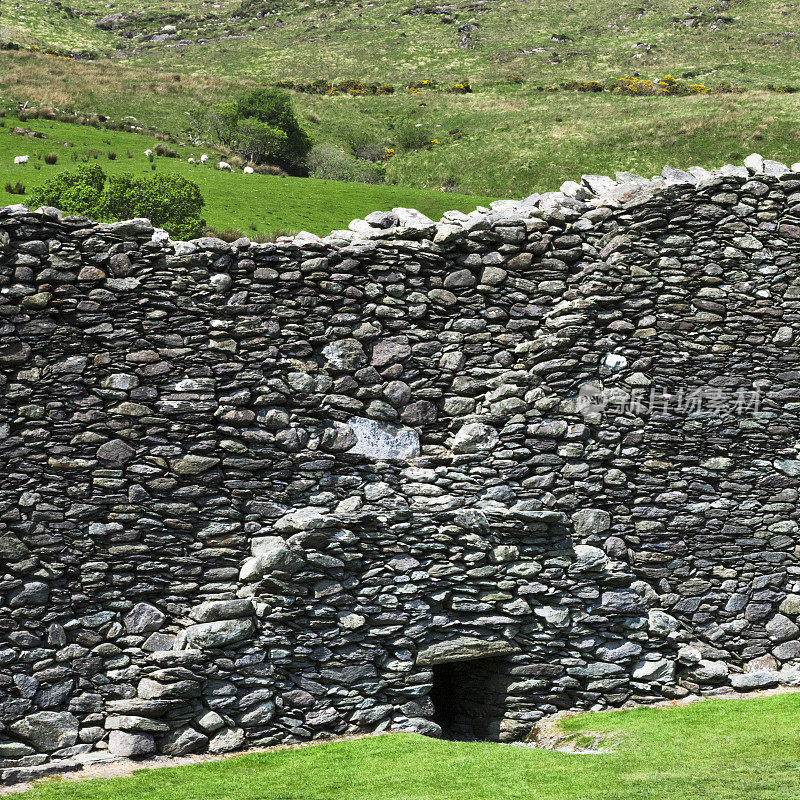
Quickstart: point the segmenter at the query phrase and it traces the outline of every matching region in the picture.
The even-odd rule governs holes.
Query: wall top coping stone
[[[97,235],[150,240],[155,250],[169,246],[177,258],[201,251],[225,253],[255,249],[260,253],[297,250],[331,249],[363,255],[383,246],[415,251],[423,249],[430,253],[445,252],[446,246],[477,232],[494,230],[513,238],[513,229],[523,226],[528,230],[539,221],[582,221],[582,227],[601,220],[614,211],[637,207],[655,197],[678,191],[711,189],[729,180],[744,182],[752,179],[785,180],[800,176],[800,161],[789,166],[753,153],[740,165],[727,164],[714,170],[691,166],[688,171],[665,166],[661,174],[648,179],[631,172],[615,172],[615,178],[599,175],[582,175],[580,182],[566,180],[557,192],[535,193],[521,200],[502,199],[492,202],[489,207],[478,206],[473,212],[447,211],[438,223],[414,209],[396,207],[390,212],[373,212],[364,219],[353,220],[347,230],[337,230],[324,237],[303,231],[291,237],[279,237],[275,244],[255,244],[245,237],[230,243],[211,237],[204,237],[188,242],[172,241],[167,233],[142,218],[111,223],[97,223],[85,217],[69,217],[51,206],[32,210],[20,204],[0,208],[0,225],[11,217],[17,224],[21,218],[34,217],[37,224],[51,220],[55,226],[70,229],[76,235]]]

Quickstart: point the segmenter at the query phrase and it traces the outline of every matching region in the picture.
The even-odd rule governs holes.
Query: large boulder
[[[30,715],[12,724],[9,729],[13,735],[27,743],[36,750],[40,752],[51,752],[75,745],[78,738],[79,724],[77,718],[73,714],[66,712],[41,711]]]

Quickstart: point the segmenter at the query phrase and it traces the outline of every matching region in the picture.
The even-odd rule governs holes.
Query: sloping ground
[[[337,0],[218,3],[136,3],[120,0],[99,5],[91,0],[61,2],[26,0],[8,26],[45,44],[64,46],[71,35],[77,50],[91,44],[102,52],[112,50],[168,68],[260,80],[342,78],[404,83],[425,78],[455,81],[467,76],[485,82],[502,81],[508,72],[539,81],[597,78],[657,70],[689,74],[706,82],[731,81],[792,83],[798,79],[796,29],[798,14],[796,7],[781,0],[709,0],[697,6],[680,0],[609,5],[593,0],[554,3],[537,0],[461,0],[441,4],[399,0],[354,4]]]
[[[362,144],[396,149],[386,169],[389,182],[431,189],[444,185],[469,195],[518,196],[553,188],[570,175],[622,167],[650,175],[662,163],[711,165],[739,161],[753,149],[782,160],[791,159],[798,140],[798,95],[761,91],[765,85],[790,89],[800,83],[796,7],[778,0],[718,0],[696,6],[679,0],[609,5],[594,0],[548,3],[538,0],[464,0],[442,4],[397,0],[352,5],[340,0],[202,3],[195,0],[165,4],[119,0],[99,5],[91,0],[24,0],[19,14],[9,6],[0,11],[0,39],[66,52],[93,49],[100,54],[92,63],[40,56],[31,51],[0,52],[0,93],[11,100],[121,118],[129,114],[176,136],[186,135],[187,111],[202,103],[229,100],[249,87],[276,81],[353,80],[394,84],[395,94],[373,97],[294,95],[313,140],[355,150]],[[629,73],[655,78],[667,75],[713,87],[725,82],[747,89],[747,93],[673,97],[636,97],[573,91],[542,92],[537,88],[566,81],[613,80]],[[407,84],[427,79],[438,82],[440,91],[468,79],[475,93],[462,95],[429,90],[408,94]],[[404,131],[418,125],[426,135],[418,146],[403,146]]]
[[[403,734],[251,755],[169,769],[138,771],[130,777],[83,782],[49,781],[20,796],[26,800],[197,800],[366,800],[577,800],[775,800],[794,797],[800,793],[797,753],[800,748],[800,694],[790,694],[766,698],[741,700],[713,700],[682,707],[589,714],[564,720],[563,730],[588,739],[613,734],[617,744],[613,752],[587,756],[497,744],[450,742]]]
[[[321,235],[377,209],[387,211],[396,206],[413,206],[436,218],[455,207],[467,212],[488,202],[489,198],[464,196],[397,186],[364,184],[264,175],[221,172],[213,168],[219,157],[212,150],[174,144],[169,146],[179,157],[156,157],[154,173],[143,151],[158,144],[153,137],[130,133],[98,130],[90,127],[42,120],[31,120],[23,124],[11,122],[0,130],[0,205],[25,204],[33,189],[58,174],[88,163],[97,164],[108,174],[131,173],[135,175],[175,174],[197,182],[206,201],[204,215],[210,227],[217,230],[239,229],[251,237],[268,233],[305,230]],[[211,155],[207,166],[188,164],[188,157],[198,158],[204,152]],[[48,138],[34,138],[10,132],[16,128],[39,132]],[[11,194],[3,188],[10,184],[12,189],[18,181],[25,187],[25,195]],[[14,165],[16,155],[29,155],[28,165]],[[44,159],[50,153],[57,155],[57,162],[49,166]]]

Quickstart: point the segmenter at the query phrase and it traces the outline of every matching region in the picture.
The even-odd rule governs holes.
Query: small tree
[[[311,139],[300,125],[293,109],[291,99],[286,92],[272,88],[260,88],[252,91],[234,103],[222,103],[211,106],[200,118],[197,113],[191,115],[193,133],[198,139],[201,128],[205,135],[256,163],[270,163],[294,173],[302,171],[305,159],[312,146]]]
[[[247,160],[259,164],[268,162],[279,165],[281,161],[285,160],[285,155],[289,147],[289,135],[283,130],[253,118],[246,118],[239,121],[237,132],[238,136],[237,149]]]

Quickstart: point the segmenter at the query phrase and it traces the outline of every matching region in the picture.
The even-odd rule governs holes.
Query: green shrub
[[[315,178],[353,182],[372,183],[378,183],[383,182],[383,165],[374,164],[355,158],[344,151],[331,145],[317,145],[311,151],[307,159],[307,164],[310,176]]]
[[[107,213],[111,218],[122,219],[142,216],[148,218],[155,226],[162,227],[175,237],[181,239],[191,239],[200,235],[205,225],[200,215],[205,202],[196,184],[180,176],[159,175],[145,178],[135,178],[128,174],[110,177],[107,195]]]
[[[472,93],[472,89],[469,81],[464,80],[454,85],[446,90],[447,93],[456,94],[465,94]]]
[[[158,143],[154,148],[155,154],[161,157],[174,158],[179,158],[180,154],[169,147],[162,143]]]
[[[197,185],[183,177],[158,175],[151,177],[136,178],[129,174],[107,177],[98,165],[80,168],[72,173],[61,173],[33,191],[31,198],[34,205],[59,207],[67,215],[83,215],[102,220],[127,219],[135,217],[146,217],[156,226],[163,228],[176,238],[189,239],[200,235],[205,224],[199,215],[205,203]]]
[[[55,165],[58,160],[58,154],[53,152],[54,153],[49,153],[44,156],[44,160],[47,165]]]
[[[25,185],[18,181],[14,184],[8,183],[5,184],[5,191],[10,194],[24,195],[26,191]]]
[[[385,144],[378,139],[372,131],[354,128],[347,132],[344,139],[355,158],[375,162],[385,158],[386,148]]]
[[[395,140],[397,147],[403,150],[415,150],[422,149],[428,146],[434,137],[433,131],[429,126],[422,124],[410,122],[406,122],[397,128],[395,134]]]
[[[35,188],[31,194],[31,201],[36,206],[51,206],[60,208],[66,215],[79,215],[94,216],[101,219],[105,217],[102,201],[102,195],[106,178],[105,174],[97,164],[86,167],[79,167],[75,172],[63,173],[50,179],[42,186]]]

